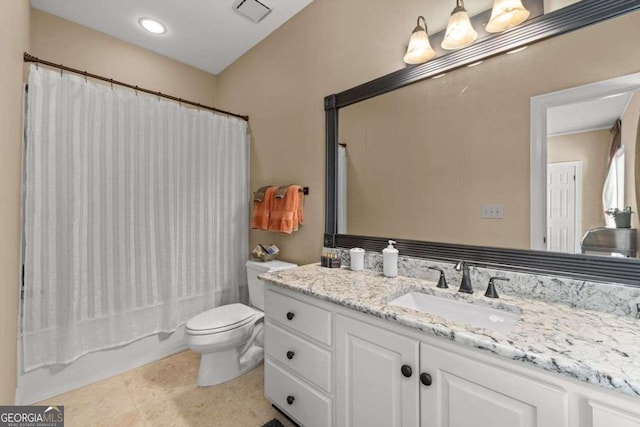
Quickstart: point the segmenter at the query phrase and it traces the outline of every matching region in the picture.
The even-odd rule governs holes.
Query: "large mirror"
[[[521,250],[535,249],[570,254],[586,254],[611,257],[637,257],[638,201],[640,197],[639,143],[640,91],[640,56],[640,11],[633,11],[530,45],[526,49],[490,57],[483,62],[430,77],[339,108],[334,134],[339,144],[335,157],[336,197],[332,212],[336,235],[364,236]],[[566,12],[583,2],[545,1],[545,13],[576,2]],[[623,214],[627,206],[633,212],[626,226]],[[531,105],[539,101],[537,112],[545,117],[534,117]]]

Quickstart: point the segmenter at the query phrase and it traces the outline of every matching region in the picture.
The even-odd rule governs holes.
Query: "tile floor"
[[[201,388],[196,385],[199,358],[198,354],[187,350],[156,362],[57,396],[39,403],[43,405],[65,405],[65,427],[107,426],[112,427],[166,426],[213,427],[259,427],[275,417],[287,427],[293,426],[271,406],[263,394],[263,364],[230,382],[216,386]]]

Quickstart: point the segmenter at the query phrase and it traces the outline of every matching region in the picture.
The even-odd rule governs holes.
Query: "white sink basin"
[[[410,292],[399,297],[389,302],[388,305],[401,307],[425,313],[436,315],[449,320],[464,322],[476,327],[487,329],[502,333],[507,333],[512,330],[520,316],[518,314],[470,303],[457,301],[450,299],[418,292]]]

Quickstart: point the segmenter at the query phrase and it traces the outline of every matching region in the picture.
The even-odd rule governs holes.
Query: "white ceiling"
[[[612,127],[616,120],[621,117],[633,93],[631,92],[580,103],[564,105],[548,109],[547,115],[547,134],[550,136]]]
[[[256,24],[239,15],[232,10],[233,0],[30,0],[33,7],[110,35],[114,37],[196,67],[214,74],[218,74],[251,48],[309,4],[313,0],[261,0],[261,2],[271,8],[272,12],[260,22]],[[153,35],[143,30],[137,22],[140,17],[147,17],[157,19],[167,27],[167,33],[163,35]]]

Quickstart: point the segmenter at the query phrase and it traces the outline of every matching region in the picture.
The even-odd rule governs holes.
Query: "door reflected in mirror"
[[[640,91],[629,91],[554,107],[547,110],[547,188],[546,247],[549,251],[569,253],[583,253],[618,256],[635,256],[637,251],[636,232],[638,225],[637,215],[626,214],[637,201],[635,161],[638,122],[640,109]]]
[[[640,59],[637,41],[640,37],[640,11],[628,14],[535,44],[515,54],[495,56],[472,68],[462,68],[436,79],[428,79],[339,109],[338,140],[340,144],[338,172],[338,232],[344,234],[519,249],[536,249],[575,253],[583,252],[582,238],[590,231],[607,226],[602,193],[613,195],[609,207],[623,209],[629,205],[637,213],[638,200],[637,145],[640,95],[628,91],[606,99],[600,96],[580,100],[581,104],[596,103],[589,111],[602,112],[602,105],[616,104],[607,114],[587,120],[582,106],[573,101],[554,104],[543,140],[548,142],[537,166],[533,166],[531,103],[535,97],[635,73]],[[610,129],[617,118],[622,118],[621,134],[624,156],[617,149],[610,167],[611,136]],[[537,167],[542,174],[538,189],[544,195],[539,202],[532,203],[533,192],[532,175]],[[638,216],[635,212],[630,218],[634,237],[638,226]],[[610,255],[623,252],[588,250],[590,254]],[[546,203],[547,181],[550,201]]]

